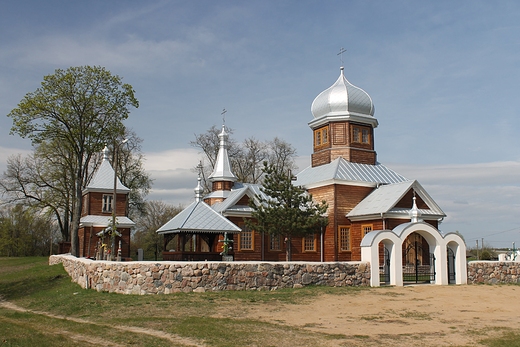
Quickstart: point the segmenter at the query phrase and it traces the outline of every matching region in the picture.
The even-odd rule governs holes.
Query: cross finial
[[[199,163],[196,168],[198,169],[198,177],[200,178],[202,174],[203,166],[201,161],[199,161]]]
[[[228,111],[224,108],[221,114],[222,115],[223,125],[225,125],[225,115],[227,112]]]
[[[343,47],[339,50],[341,51],[336,55],[339,55],[340,57],[341,65],[342,67],[344,63],[343,60],[343,53],[346,53],[346,51]]]

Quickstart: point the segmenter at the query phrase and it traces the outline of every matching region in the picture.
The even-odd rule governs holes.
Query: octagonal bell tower
[[[311,107],[311,111],[314,117],[308,124],[313,131],[313,153],[311,159],[312,167],[328,164],[339,157],[342,157],[348,161],[358,163],[375,165],[377,159],[374,143],[374,130],[377,126],[378,122],[374,115],[375,110],[371,97],[362,89],[351,84],[344,76],[344,68],[340,67],[340,77],[333,85],[318,95],[314,100]]]

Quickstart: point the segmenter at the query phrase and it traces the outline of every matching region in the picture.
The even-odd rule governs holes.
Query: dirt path
[[[39,315],[43,315],[50,318],[67,320],[82,324],[90,324],[100,326],[109,327],[117,330],[147,335],[167,340],[176,344],[192,347],[206,347],[206,345],[194,340],[176,335],[167,333],[162,331],[133,326],[112,325],[108,325],[79,318],[56,315],[46,312],[29,310],[6,301],[0,301],[0,307],[20,312],[26,312]],[[85,342],[96,345],[107,346],[107,343],[106,339],[101,339],[91,336],[83,335],[69,332],[65,332],[68,337],[78,341]],[[108,345],[113,346],[123,346],[113,343]]]
[[[520,286],[488,286],[484,285],[450,286],[425,285],[390,288],[375,288],[371,290],[357,292],[347,296],[325,295],[307,305],[285,305],[277,307],[263,304],[249,310],[248,316],[267,321],[274,322],[330,334],[343,334],[352,339],[348,346],[368,346],[386,343],[403,346],[449,346],[478,345],[477,341],[504,328],[518,329],[520,325],[520,315],[518,302],[520,294]]]

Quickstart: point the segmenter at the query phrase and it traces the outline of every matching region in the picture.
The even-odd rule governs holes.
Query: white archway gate
[[[429,246],[429,252],[433,255],[432,259],[436,274],[432,279],[432,283],[439,285],[446,285],[450,283],[463,284],[467,284],[466,247],[464,241],[458,234],[454,233],[442,234],[430,224],[423,222],[401,224],[392,230],[383,230],[373,231],[367,234],[363,239],[361,243],[361,253],[362,261],[370,262],[371,274],[371,286],[380,286],[381,282],[380,271],[380,265],[379,243],[383,245],[383,249],[386,254],[387,264],[389,273],[387,277],[390,285],[401,286],[404,284],[403,277],[403,256],[402,251],[405,240],[413,233],[417,233],[425,239]],[[448,262],[448,254],[453,256],[451,260],[451,269]],[[453,280],[449,281],[451,273]],[[383,253],[380,258],[385,257]]]

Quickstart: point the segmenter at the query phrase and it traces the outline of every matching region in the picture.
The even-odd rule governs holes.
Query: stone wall
[[[98,291],[102,291],[129,294],[167,294],[177,292],[197,292],[231,290],[272,290],[280,288],[296,288],[308,285],[339,286],[370,286],[370,264],[362,262],[320,263],[290,262],[275,262],[271,263],[261,262],[117,262],[97,261],[65,255],[54,255],[49,258],[49,265],[61,263],[74,282],[78,283],[83,288],[92,288]]]
[[[520,262],[509,262],[487,261],[472,261],[468,263],[468,284],[497,284],[516,283],[520,283]]]

